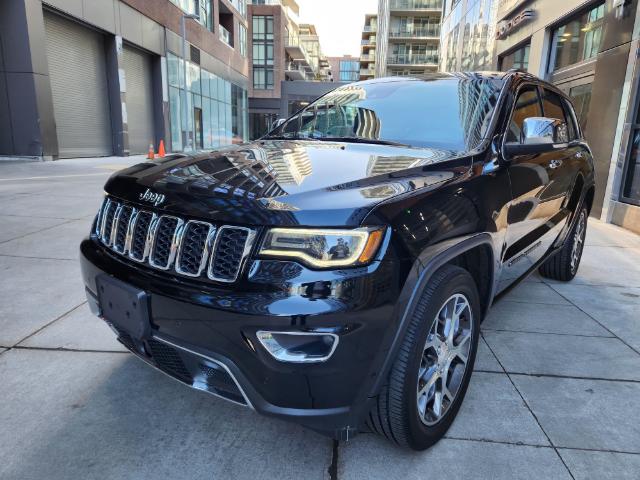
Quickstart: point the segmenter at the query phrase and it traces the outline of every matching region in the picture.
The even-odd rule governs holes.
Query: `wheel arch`
[[[494,296],[496,264],[493,246],[492,237],[487,233],[481,233],[440,243],[429,247],[415,260],[398,300],[393,317],[394,328],[390,328],[390,338],[386,338],[383,343],[387,347],[381,349],[381,357],[374,364],[375,379],[366,393],[369,398],[375,397],[384,383],[402,342],[409,324],[418,304],[421,293],[431,277],[443,266],[449,264],[457,265],[467,269],[479,287],[478,291],[481,297],[482,319],[486,314]],[[487,268],[483,273],[482,268]]]

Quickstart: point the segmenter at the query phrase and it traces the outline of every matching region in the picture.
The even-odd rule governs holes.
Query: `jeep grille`
[[[124,257],[160,270],[172,270],[181,275],[198,278],[205,274],[211,280],[228,283],[236,281],[253,244],[256,232],[252,229],[238,226],[222,225],[218,226],[207,222],[196,220],[187,220],[171,215],[163,215],[121,202],[112,198],[106,198],[101,206],[96,224],[95,235],[102,244]]]

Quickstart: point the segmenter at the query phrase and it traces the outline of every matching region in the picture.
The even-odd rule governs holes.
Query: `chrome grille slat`
[[[137,209],[127,205],[121,205],[113,227],[113,244],[112,248],[117,252],[123,254],[127,252],[130,242],[130,236],[131,222]]]
[[[171,266],[175,258],[177,247],[180,241],[184,221],[180,218],[168,215],[161,215],[156,223],[152,234],[151,245],[149,260],[150,265],[161,270],[168,270]]]
[[[112,230],[113,225],[115,217],[119,205],[116,201],[109,200],[105,208],[102,221],[101,232],[101,239],[104,244],[109,247],[111,246]]]
[[[207,272],[208,277],[212,280],[227,283],[231,283],[236,281],[243,264],[251,249],[255,235],[255,231],[245,227],[238,227],[225,225],[220,228],[216,236],[213,251]]]
[[[180,275],[196,278],[203,277],[217,282],[232,283],[236,281],[251,250],[257,232],[251,228],[229,225],[219,226],[199,220],[187,220],[171,215],[162,215],[107,197],[100,208],[94,233],[101,243],[118,254],[136,262],[149,265],[157,270],[174,271]]]
[[[157,216],[151,212],[140,210],[136,214],[132,221],[132,227],[128,250],[130,259],[141,263],[146,261],[148,256],[151,245],[150,240],[151,229],[157,220]]]
[[[106,207],[110,200],[109,199],[105,197],[105,198],[102,203],[96,220],[95,233],[96,236],[100,237],[101,230],[102,226],[102,222],[105,210]]]
[[[192,220],[185,225],[180,243],[176,260],[176,271],[181,274],[193,277],[198,277],[206,267],[212,242],[216,231],[215,227],[211,223]]]

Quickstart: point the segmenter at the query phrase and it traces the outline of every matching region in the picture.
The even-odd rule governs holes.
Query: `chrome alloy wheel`
[[[424,424],[431,426],[439,422],[443,417],[455,399],[460,389],[465,372],[471,347],[472,329],[472,310],[468,299],[462,294],[454,294],[444,303],[433,322],[425,344],[418,373],[417,388],[417,405],[419,417]]]
[[[585,234],[586,228],[586,211],[582,209],[580,216],[576,225],[573,242],[570,265],[571,273],[575,274],[579,263],[584,245]]]

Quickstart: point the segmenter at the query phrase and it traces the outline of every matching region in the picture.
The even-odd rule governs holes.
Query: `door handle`
[[[548,165],[549,168],[551,169],[555,169],[561,166],[562,162],[561,160],[551,160]]]

